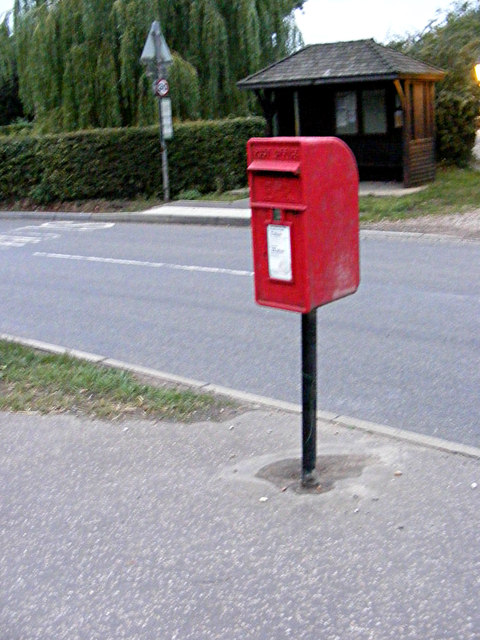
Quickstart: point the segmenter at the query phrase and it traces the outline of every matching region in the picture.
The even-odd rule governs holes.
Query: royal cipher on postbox
[[[359,224],[358,201],[358,169],[353,154],[347,145],[339,139],[330,137],[278,137],[274,138],[252,138],[247,144],[248,172],[252,217],[251,221],[255,280],[255,297],[258,304],[304,313],[355,292],[359,284]]]

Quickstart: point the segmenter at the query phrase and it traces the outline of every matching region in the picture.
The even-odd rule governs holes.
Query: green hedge
[[[38,202],[103,198],[133,198],[139,195],[151,196],[162,193],[162,174],[158,127],[93,130],[50,136],[0,139],[0,199],[7,199],[29,197]],[[172,198],[185,190],[195,189],[203,193],[220,189],[229,190],[246,184],[246,142],[251,137],[264,135],[265,123],[262,118],[238,118],[219,121],[205,121],[179,124],[174,127],[174,137],[168,144],[170,186]]]
[[[32,133],[33,124],[28,122],[23,123],[18,123],[0,126],[0,136],[10,136],[27,135]]]

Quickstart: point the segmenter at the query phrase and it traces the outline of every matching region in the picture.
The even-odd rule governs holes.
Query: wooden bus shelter
[[[268,122],[268,135],[293,136],[336,136],[344,140],[354,151],[362,180],[402,180],[405,187],[416,186],[435,180],[435,135],[434,84],[445,76],[442,70],[407,56],[391,48],[381,45],[371,39],[365,40],[311,45],[238,82],[238,88],[255,91]]]

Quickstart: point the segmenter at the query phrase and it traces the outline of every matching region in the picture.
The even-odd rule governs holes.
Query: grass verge
[[[233,403],[209,394],[203,394],[184,388],[168,386],[157,386],[143,383],[130,373],[85,362],[68,356],[47,354],[13,343],[0,340],[0,410],[46,413],[61,413],[70,412],[105,419],[116,419],[138,417],[187,422],[209,419],[224,419],[234,407]]]
[[[364,196],[360,198],[360,222],[376,222],[382,220],[400,220],[405,218],[436,214],[449,214],[464,213],[480,208],[480,171],[470,168],[466,169],[450,168],[438,168],[436,180],[423,190],[409,195],[395,196]]]
[[[199,199],[206,201],[229,202],[234,202],[241,199],[245,199],[249,197],[249,192],[248,187],[244,189],[238,189],[233,191],[221,192],[216,192],[202,195]]]

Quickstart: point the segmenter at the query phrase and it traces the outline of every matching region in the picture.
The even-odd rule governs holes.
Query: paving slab
[[[141,421],[105,422],[67,415],[44,416],[0,412],[0,637],[10,640],[116,640],[123,637],[132,640],[268,640],[325,638],[330,640],[477,639],[480,635],[480,548],[478,541],[480,502],[480,460],[320,421],[318,428],[318,468],[322,489],[308,494],[299,490],[300,417],[287,411],[251,410],[221,423],[177,424]]]

